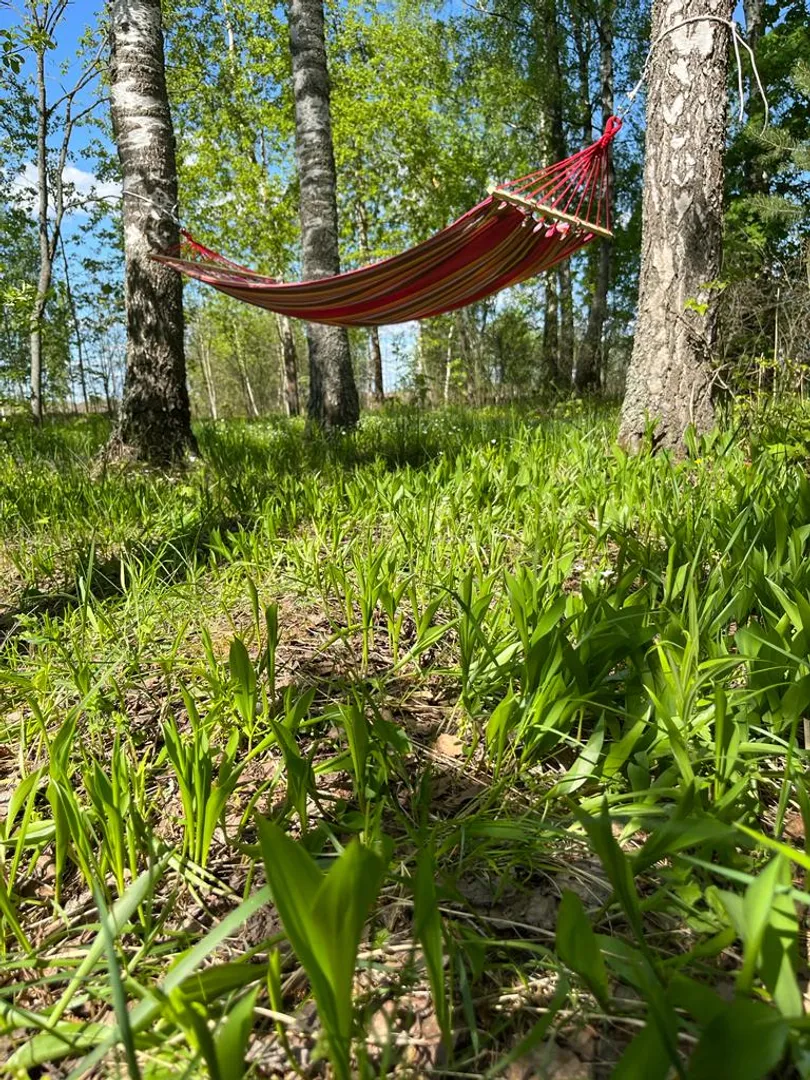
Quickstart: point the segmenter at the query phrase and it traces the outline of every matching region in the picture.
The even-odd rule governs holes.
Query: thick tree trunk
[[[610,244],[603,241],[591,246],[590,264],[591,278],[593,289],[585,334],[581,343],[576,366],[576,389],[581,392],[597,392],[600,387],[600,375],[604,327],[608,308],[608,296],[612,267],[612,249]],[[613,28],[614,0],[603,0],[599,28],[600,60],[600,93],[602,124],[603,129],[614,108],[613,47]],[[612,155],[608,155],[608,199],[612,214],[614,183],[614,173]]]
[[[756,53],[763,33],[765,17],[765,0],[743,0],[743,9],[744,13],[747,39],[752,50]],[[754,90],[753,84],[754,80],[750,78],[749,87],[753,97]]]
[[[767,172],[763,167],[762,146],[748,135],[744,143],[742,167],[746,194],[751,195],[765,194],[768,190]],[[743,7],[747,40],[752,50],[757,55],[765,25],[765,0],[743,0]],[[746,115],[749,122],[755,120],[762,124],[764,120],[764,105],[753,72],[751,70],[746,79],[747,106]]]
[[[127,317],[127,370],[119,416],[109,449],[112,454],[161,466],[177,462],[197,447],[191,429],[184,351],[184,330],[181,279],[177,273],[150,259],[150,254],[178,245],[175,143],[166,89],[160,0],[110,0],[112,122],[123,176],[123,211],[126,261],[125,286]]]
[[[288,0],[296,125],[296,157],[299,177],[304,279],[312,279],[340,272],[336,199],[336,178],[331,128],[330,103],[322,0]],[[309,417],[325,429],[354,426],[359,418],[359,401],[352,368],[348,336],[346,329],[307,323],[310,377]]]
[[[276,314],[276,322],[281,344],[283,396],[286,413],[290,417],[300,415],[300,405],[297,368],[297,353],[293,331],[289,318],[283,315]]]
[[[620,443],[633,451],[641,447],[648,420],[657,420],[654,445],[680,448],[685,430],[690,424],[703,433],[714,423],[711,360],[716,334],[715,292],[708,286],[720,276],[722,245],[723,152],[726,134],[729,28],[707,20],[684,25],[663,39],[654,51],[649,78],[642,228],[642,255],[638,315],[620,427]],[[654,0],[651,33],[654,42],[664,30],[687,18],[709,14],[730,20],[732,0],[684,0],[676,3]]]
[[[545,109],[547,150],[552,160],[563,161],[567,155],[563,114],[563,85],[561,56],[563,44],[558,11],[554,0],[543,0],[539,17],[534,20],[535,36],[534,47],[539,61],[538,73],[543,82],[541,91]],[[573,300],[570,266],[566,263],[547,277],[546,309],[544,331],[544,353],[557,389],[566,390],[570,387],[574,347]]]

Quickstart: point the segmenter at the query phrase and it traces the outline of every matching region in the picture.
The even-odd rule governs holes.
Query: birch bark
[[[685,430],[691,424],[701,433],[714,425],[711,360],[716,336],[716,294],[710,287],[720,274],[722,251],[723,160],[726,131],[729,28],[704,19],[681,27],[659,42],[652,57],[648,89],[646,150],[642,215],[642,254],[638,315],[620,427],[619,441],[632,451],[641,447],[648,420],[657,421],[653,445],[681,449]],[[732,0],[654,0],[651,33],[653,42],[666,29],[688,18],[709,14],[727,20],[732,16]]]

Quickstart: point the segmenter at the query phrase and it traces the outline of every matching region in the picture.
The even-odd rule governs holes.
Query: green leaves
[[[803,1014],[803,998],[797,979],[799,922],[795,903],[787,894],[791,884],[789,864],[784,856],[778,855],[755,877],[742,896],[719,889],[718,894],[744,946],[742,966],[737,974],[737,987],[742,992],[751,992],[755,975],[759,972],[778,1009],[784,1017],[797,1017]]]
[[[761,1080],[779,1065],[785,1053],[789,1031],[788,1023],[772,1009],[759,1002],[739,998],[725,1007],[705,1028],[689,1063],[688,1080],[716,1080],[721,1076],[733,1077],[737,1080]]]
[[[258,989],[254,989],[242,997],[228,1014],[215,1036],[214,1041],[219,1080],[241,1080],[246,1070],[245,1059],[249,1036],[252,1028],[253,1015]]]
[[[362,846],[358,841],[352,841],[325,875],[303,846],[289,839],[281,829],[269,822],[257,819],[263,862],[276,907],[291,945],[309,977],[321,1021],[328,1038],[332,1065],[339,1080],[351,1080],[350,1055],[353,1020],[352,989],[357,953],[364,925],[381,886],[387,867],[387,859]]]
[[[205,867],[215,830],[242,769],[235,762],[240,740],[239,731],[233,729],[223,750],[218,754],[212,749],[208,732],[200,720],[191,696],[184,690],[184,698],[191,725],[191,734],[181,733],[173,716],[163,727],[163,736],[167,753],[177,778],[184,814],[183,819],[185,851],[200,867]]]
[[[442,1033],[445,1048],[449,1052],[452,1047],[451,1014],[451,1000],[445,974],[444,955],[444,935],[435,881],[436,875],[435,853],[432,838],[423,838],[417,856],[413,887],[414,909],[414,935],[421,945],[433,997],[433,1004]]]
[[[581,901],[575,893],[565,890],[558,910],[555,942],[557,953],[562,961],[584,980],[597,999],[603,1006],[607,1005],[609,995],[607,970],[596,937]]]

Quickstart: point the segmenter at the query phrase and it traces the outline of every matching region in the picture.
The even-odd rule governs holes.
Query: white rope
[[[151,199],[132,191],[125,191],[120,194],[92,195],[82,200],[80,205],[86,205],[93,202],[104,202],[116,200],[123,201],[124,198],[133,198],[145,203],[153,208],[156,212],[155,216],[167,218],[182,229],[183,225],[176,212],[178,208],[178,202],[174,203],[172,208],[168,209]]]
[[[125,190],[120,197],[123,201],[124,198],[132,198],[137,199],[153,207],[157,212],[156,216],[161,217],[166,217],[179,227],[182,228],[182,223],[177,215],[178,203],[174,203],[172,209],[167,209],[148,197],[144,196],[132,191]]]
[[[655,49],[669,35],[685,26],[704,21],[710,21],[728,27],[731,32],[736,61],[740,106],[739,119],[741,123],[744,118],[745,102],[744,85],[740,46],[746,50],[750,58],[753,74],[764,105],[765,114],[762,132],[767,128],[769,120],[769,103],[759,73],[754,52],[742,35],[736,21],[712,15],[699,15],[687,18],[662,31],[649,47],[642,69],[641,76],[633,89],[626,94],[626,106],[616,113],[620,118],[624,117],[632,106],[635,98],[647,80]]]

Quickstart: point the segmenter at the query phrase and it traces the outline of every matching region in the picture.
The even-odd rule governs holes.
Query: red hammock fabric
[[[489,197],[431,238],[409,250],[360,269],[305,282],[283,283],[237,265],[196,242],[189,234],[183,233],[191,258],[155,256],[160,261],[235,298],[297,319],[343,326],[383,325],[430,317],[460,308],[537,275],[572,255],[598,235],[610,237],[610,203],[608,187],[608,157],[610,142],[622,125],[619,119],[611,116],[601,139],[564,161],[493,189]]]

